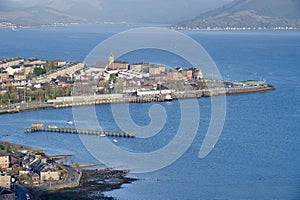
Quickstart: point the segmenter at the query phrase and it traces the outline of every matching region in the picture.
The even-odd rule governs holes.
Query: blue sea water
[[[209,98],[203,98],[198,100],[201,116],[198,132],[193,142],[184,155],[171,165],[157,172],[129,175],[140,179],[135,182],[125,186],[121,189],[105,193],[120,199],[300,199],[300,124],[300,31],[182,31],[202,45],[215,61],[223,77],[232,80],[263,79],[277,88],[275,91],[243,95],[237,95],[227,96],[227,109],[225,125],[220,138],[212,152],[202,160],[197,157],[210,120],[211,103]],[[100,26],[89,25],[61,28],[6,30],[0,30],[0,57],[37,57],[46,59],[83,60],[96,45],[113,34],[133,27],[125,26]],[[72,119],[72,108],[56,110],[44,110],[0,116],[0,130],[1,140],[23,144],[45,149],[47,154],[72,154],[75,161],[83,163],[97,162],[84,147],[78,136],[74,136],[59,134],[24,134],[23,129],[33,123],[42,123],[60,126],[66,126],[66,121]],[[176,133],[180,119],[180,106],[178,101],[174,101],[170,104],[162,103],[158,104],[165,109],[168,117],[166,125],[157,136],[146,140],[134,139],[118,139],[118,144],[121,148],[141,152],[160,148],[170,141]],[[127,55],[122,58],[131,61],[142,61],[147,62],[156,57],[156,61],[172,66],[184,61],[168,56],[159,57],[159,52],[140,52],[140,60],[136,60],[136,56]],[[155,104],[131,104],[130,109],[132,117],[136,123],[142,126],[151,122],[147,112]],[[110,105],[96,106],[96,112],[102,127],[106,129],[118,129],[112,114]]]

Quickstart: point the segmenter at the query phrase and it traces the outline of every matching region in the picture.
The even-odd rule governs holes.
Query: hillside
[[[200,15],[192,20],[183,22],[178,25],[179,26],[194,28],[205,28],[209,27],[211,28],[218,27],[222,28],[231,27],[236,27],[240,28],[245,27],[255,28],[262,27],[270,28],[283,27],[293,27],[300,28],[300,0],[235,0],[222,7],[208,12]]]
[[[77,23],[84,22],[86,21],[82,18],[70,15],[51,8],[43,7],[33,7],[31,8],[12,8],[0,9],[0,22],[5,22],[14,24],[19,25],[33,26],[38,25],[60,23]]]
[[[65,24],[74,22],[81,23],[156,23],[164,24],[168,23],[177,23],[181,21],[190,19],[197,15],[219,7],[226,4],[229,0],[190,0],[186,1],[178,0],[168,0],[162,1],[158,0],[152,1],[154,0],[116,0],[112,1],[96,0],[25,0],[0,0],[0,28],[1,26],[1,22],[5,22],[24,26],[28,26],[50,25],[56,23],[65,23]]]

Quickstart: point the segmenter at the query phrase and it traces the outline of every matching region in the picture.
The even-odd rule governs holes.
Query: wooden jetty
[[[75,167],[82,168],[89,167],[100,166],[104,164],[101,163],[97,163],[99,164],[76,164]]]
[[[48,156],[48,159],[53,160],[67,159],[68,158],[72,156],[73,155],[56,155],[52,156]]]
[[[25,133],[44,132],[55,132],[59,133],[78,134],[92,135],[107,136],[118,137],[133,138],[136,136],[135,133],[130,133],[113,131],[95,130],[84,129],[70,128],[65,128],[53,126],[49,126],[41,124],[32,124],[31,128],[25,128],[24,131]]]

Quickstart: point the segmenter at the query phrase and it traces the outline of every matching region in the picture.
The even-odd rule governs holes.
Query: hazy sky
[[[108,21],[130,21],[153,22],[166,22],[164,23],[180,21],[193,18],[205,11],[218,7],[232,0],[0,0],[0,6],[4,7],[9,5],[14,7],[47,6],[69,14],[91,19],[100,19]]]

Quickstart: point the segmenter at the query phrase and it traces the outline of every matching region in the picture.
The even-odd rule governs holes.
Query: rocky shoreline
[[[108,197],[103,194],[105,192],[110,191],[121,188],[125,184],[130,184],[138,179],[126,177],[129,171],[127,170],[115,170],[111,168],[106,169],[97,170],[82,170],[82,176],[79,187],[73,188],[67,188],[53,191],[51,190],[39,192],[35,192],[33,189],[33,192],[35,199],[46,200],[58,199],[83,200],[111,200],[115,198],[111,197]]]
[[[60,182],[59,181],[58,185],[54,183],[45,187],[40,185],[39,186],[29,185],[23,185],[30,191],[30,195],[33,199],[38,200],[56,200],[60,199],[81,200],[93,200],[97,199],[104,200],[108,200],[115,199],[112,197],[108,197],[103,194],[105,192],[110,191],[121,188],[125,184],[129,184],[137,180],[136,178],[126,177],[130,170],[118,170],[111,168],[106,168],[102,169],[81,169],[80,171],[76,171],[75,177],[79,173],[78,184],[72,185],[65,185]],[[0,150],[5,151],[31,151],[33,147],[6,142],[0,141]],[[70,165],[69,168],[73,168]]]

